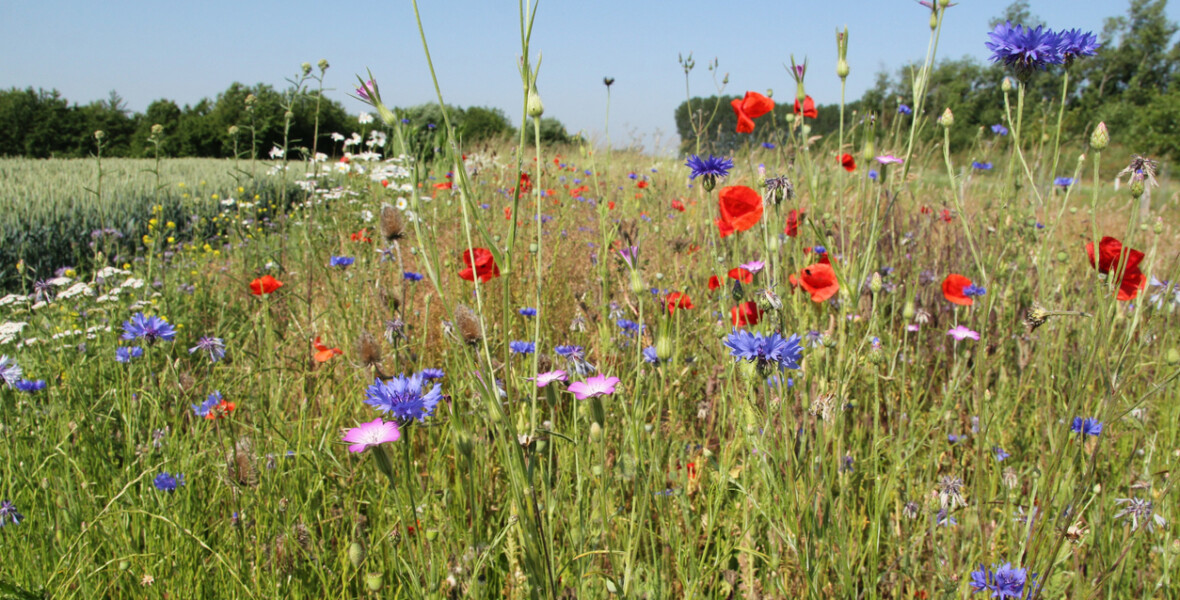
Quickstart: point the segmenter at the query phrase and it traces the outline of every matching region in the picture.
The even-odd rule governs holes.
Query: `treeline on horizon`
[[[1172,40],[1180,27],[1165,15],[1166,0],[1130,0],[1126,14],[1107,18],[1099,37],[1101,45],[1097,55],[1080,60],[1069,67],[1069,87],[1062,129],[1063,140],[1084,139],[1098,122],[1105,122],[1114,137],[1134,141],[1135,151],[1180,159],[1180,45]],[[933,119],[950,107],[956,120],[951,132],[951,150],[964,149],[980,135],[991,135],[991,125],[1006,123],[1002,82],[1010,74],[1003,66],[968,57],[938,61],[932,72],[925,110],[929,118],[920,132],[921,139],[941,141],[942,129],[933,126]],[[787,134],[784,118],[793,113],[795,90],[792,82],[788,91],[774,95],[775,111],[758,119],[753,134],[736,134],[736,117],[729,102],[741,95],[695,97],[676,107],[675,118],[683,152],[694,152],[697,142],[693,124],[700,132],[700,151],[725,154],[746,144],[781,143]],[[912,105],[911,73],[921,68],[921,62],[902,67],[894,73],[878,72],[875,85],[858,99],[845,103],[845,131],[871,114],[878,118],[877,133],[902,125],[908,129],[910,117],[900,114],[899,105]],[[1063,66],[1033,76],[1026,90],[1023,139],[1030,144],[1055,131],[1062,92]],[[806,120],[811,136],[836,137],[839,126],[839,104],[816,96],[818,118]],[[991,25],[1007,21],[1036,27],[1069,28],[1069,24],[1046,23],[1030,13],[1027,0],[1013,2]],[[1013,116],[1016,112],[1016,92],[1009,93]],[[830,75],[809,70],[808,78]],[[987,38],[980,33],[981,47]],[[845,147],[847,153],[860,149]]]
[[[273,147],[283,147],[284,137],[283,93],[266,84],[248,86],[235,82],[219,95],[182,107],[167,99],[154,100],[143,113],[131,112],[116,91],[106,99],[83,105],[72,104],[56,90],[17,89],[0,90],[0,156],[39,158],[82,158],[95,154],[95,130],[104,131],[103,155],[115,157],[152,157],[155,151],[151,139],[154,124],[164,128],[159,138],[161,157],[250,157],[265,158]],[[332,132],[347,136],[383,127],[378,120],[363,125],[338,102],[325,97],[318,102],[318,144],[311,143],[316,136],[317,95],[314,91],[300,95],[293,104],[289,147],[309,155],[312,148],[334,157],[342,154],[342,143],[331,139]],[[497,108],[448,106],[451,119],[464,143],[477,143],[515,135],[517,130],[504,112]],[[428,130],[431,126],[443,124],[441,109],[434,103],[394,110],[415,129]],[[541,140],[546,143],[570,142],[575,139],[556,118],[541,118]],[[246,97],[253,94],[252,110],[247,109]],[[349,149],[354,152],[365,151],[363,144]]]

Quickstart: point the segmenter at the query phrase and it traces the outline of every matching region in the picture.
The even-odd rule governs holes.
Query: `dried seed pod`
[[[390,242],[396,241],[401,238],[404,232],[404,222],[399,210],[393,206],[387,203],[382,205],[380,215],[380,223],[382,235]]]

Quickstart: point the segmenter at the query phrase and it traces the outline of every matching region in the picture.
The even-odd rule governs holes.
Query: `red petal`
[[[721,189],[719,193],[719,204],[722,220],[728,222],[732,228],[738,231],[745,231],[754,226],[761,218],[763,211],[761,195],[750,188],[745,186],[729,186]]]
[[[950,302],[958,305],[969,306],[973,304],[973,298],[966,296],[963,292],[964,288],[972,284],[970,279],[960,274],[950,273],[944,280],[942,284],[942,290],[945,298]]]
[[[770,112],[775,106],[774,101],[768,97],[757,92],[747,91],[741,103],[742,112],[752,119],[760,117]]]
[[[803,269],[799,276],[799,281],[803,288],[811,294],[811,299],[815,302],[823,302],[834,296],[839,290],[838,281],[830,264],[820,262]]]
[[[731,101],[731,105],[737,118],[736,133],[752,133],[754,129],[754,122],[743,112],[740,100],[735,99]]]

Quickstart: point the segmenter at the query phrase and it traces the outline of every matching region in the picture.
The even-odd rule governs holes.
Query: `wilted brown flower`
[[[380,225],[382,234],[388,242],[392,242],[401,238],[404,232],[404,224],[400,212],[392,205],[386,203],[382,205],[380,215]]]

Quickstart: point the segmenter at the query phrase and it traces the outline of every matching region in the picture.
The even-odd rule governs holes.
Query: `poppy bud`
[[[1154,224],[1152,229],[1155,234],[1161,234],[1163,230],[1162,218],[1158,218]]]
[[[663,335],[657,340],[655,348],[657,356],[661,361],[668,360],[672,355],[674,348],[674,343],[672,337],[668,335]]]
[[[1006,93],[1011,91],[1013,86],[1011,78],[1005,77],[1002,81],[1001,87],[1002,91]]]
[[[801,128],[801,133],[804,138],[809,137],[812,129],[810,125],[804,124]]]
[[[382,590],[383,586],[383,573],[368,573],[365,577],[365,584],[368,589],[373,592],[378,592]]]
[[[121,560],[118,565],[119,569],[119,570],[124,571],[128,570],[130,567],[130,561],[126,560]]]
[[[105,136],[105,132],[102,130],[95,130],[94,135],[95,139],[101,141]]]
[[[954,115],[949,107],[945,109],[943,115],[939,119],[939,124],[946,128],[953,126],[954,122]]]
[[[530,117],[537,118],[541,117],[544,111],[542,100],[535,86],[531,86],[527,98],[527,113]]]
[[[590,427],[589,436],[591,441],[598,441],[602,438],[603,432],[601,425],[597,422],[592,422]]]
[[[916,314],[914,302],[909,301],[905,303],[903,310],[903,318],[907,320],[912,320]]]
[[[638,271],[632,271],[630,278],[630,288],[632,293],[638,295],[648,290],[643,280]]]
[[[311,64],[307,62],[303,62],[301,65],[301,69],[304,76],[306,76],[310,74],[312,68]]]
[[[293,119],[295,114],[291,111],[286,111],[284,114],[284,118],[289,121]]]
[[[1109,142],[1109,136],[1107,128],[1104,122],[1100,122],[1094,130],[1090,139],[1090,144],[1093,149],[1100,151],[1106,148]]]
[[[364,547],[358,542],[353,541],[348,548],[348,557],[354,568],[359,568],[365,559],[366,553]]]

